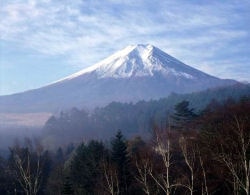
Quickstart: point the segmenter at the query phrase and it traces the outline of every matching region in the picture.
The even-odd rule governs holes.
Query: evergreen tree
[[[69,195],[75,194],[74,193],[73,186],[71,182],[69,177],[66,177],[65,180],[63,187],[62,194]]]
[[[102,143],[97,141],[90,141],[88,145],[83,144],[78,147],[76,151],[76,155],[74,157],[72,162],[71,163],[71,177],[74,183],[77,186],[78,190],[84,191],[84,193],[89,194],[94,194],[94,189],[96,188],[97,182],[101,174],[100,171],[100,163],[103,158],[105,154],[105,149]]]
[[[114,138],[111,143],[112,145],[112,160],[115,164],[117,169],[118,177],[119,182],[120,194],[127,194],[128,192],[128,188],[130,180],[129,175],[129,159],[127,149],[127,145],[125,139],[122,134],[120,130],[119,130]]]
[[[64,156],[63,151],[61,147],[60,146],[56,152],[55,158],[57,159],[55,159],[57,163],[62,163],[64,160]]]
[[[175,105],[174,109],[175,111],[173,115],[172,116],[173,121],[172,123],[172,127],[174,127],[176,129],[183,129],[185,124],[186,124],[196,117],[196,114],[194,113],[194,109],[190,109],[189,106],[189,101],[184,100],[179,103]]]

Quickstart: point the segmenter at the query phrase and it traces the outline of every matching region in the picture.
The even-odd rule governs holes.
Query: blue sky
[[[244,0],[142,0],[107,0],[103,1],[99,0],[5,0],[0,2],[0,95],[15,93],[42,86],[78,71],[95,63],[130,44],[145,43],[152,44],[187,64],[205,72],[221,78],[230,78],[250,82],[250,0]]]

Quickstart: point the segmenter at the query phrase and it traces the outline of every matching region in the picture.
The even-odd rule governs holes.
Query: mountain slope
[[[156,99],[165,97],[172,92],[179,93],[185,93],[203,90],[209,88],[234,84],[238,82],[231,80],[224,80],[214,77],[188,66],[165,53],[159,49],[151,45],[134,45],[129,46],[98,63],[92,66],[49,85],[41,88],[17,94],[0,97],[0,106],[1,112],[54,112],[73,107],[93,108],[97,106],[103,106],[113,101],[130,102],[132,101]]]

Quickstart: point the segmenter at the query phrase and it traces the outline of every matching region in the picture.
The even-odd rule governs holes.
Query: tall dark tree
[[[130,160],[129,159],[127,148],[127,145],[124,136],[123,136],[121,131],[119,130],[116,135],[114,139],[111,141],[112,147],[112,159],[116,166],[118,175],[119,184],[120,194],[127,194],[129,189],[128,188],[130,180],[129,167]]]
[[[15,186],[11,185],[12,182],[10,180],[14,178],[9,177],[6,172],[7,167],[6,163],[7,164],[5,160],[1,157],[0,158],[0,194],[7,194],[7,192],[11,189],[7,189]]]
[[[55,158],[57,159],[55,159],[58,163],[62,163],[64,160],[64,155],[63,151],[61,147],[59,147],[56,152]]]
[[[69,177],[67,177],[66,176],[65,181],[63,185],[63,187],[62,194],[69,195],[73,195],[74,194],[73,185]]]
[[[105,150],[104,146],[101,142],[95,141],[89,141],[91,142],[87,145],[83,144],[78,147],[76,151],[76,155],[75,155],[71,164],[71,177],[78,191],[84,194],[94,194],[94,190],[96,189],[97,182],[100,176],[100,164],[102,159],[105,154]]]
[[[194,110],[195,109],[189,108],[189,101],[184,100],[179,103],[175,105],[174,109],[174,113],[171,118],[173,119],[172,123],[170,124],[176,129],[183,129],[186,124],[190,122],[190,121],[196,117],[196,113],[195,115]]]

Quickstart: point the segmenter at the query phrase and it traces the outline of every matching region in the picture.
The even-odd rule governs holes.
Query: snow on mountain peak
[[[103,106],[113,101],[122,102],[136,102],[142,100],[158,99],[168,96],[171,92],[180,93],[188,93],[203,90],[210,88],[235,84],[238,82],[228,80],[224,80],[208,75],[181,62],[159,49],[151,45],[140,45],[130,45],[98,63],[59,81],[55,82],[43,87],[18,94],[8,96],[0,97],[0,101],[1,111],[14,113],[19,112],[53,112],[74,107],[82,108],[84,107],[92,109],[97,106]]]
[[[135,45],[130,45],[119,51],[107,58],[92,66],[82,70],[64,79],[69,80],[87,73],[92,73],[96,74],[98,78],[123,78],[134,77],[153,76],[156,72],[160,73],[165,76],[186,77],[184,78],[192,79],[197,72],[196,70],[184,64],[173,57],[167,54],[161,50],[149,44],[139,44]]]

